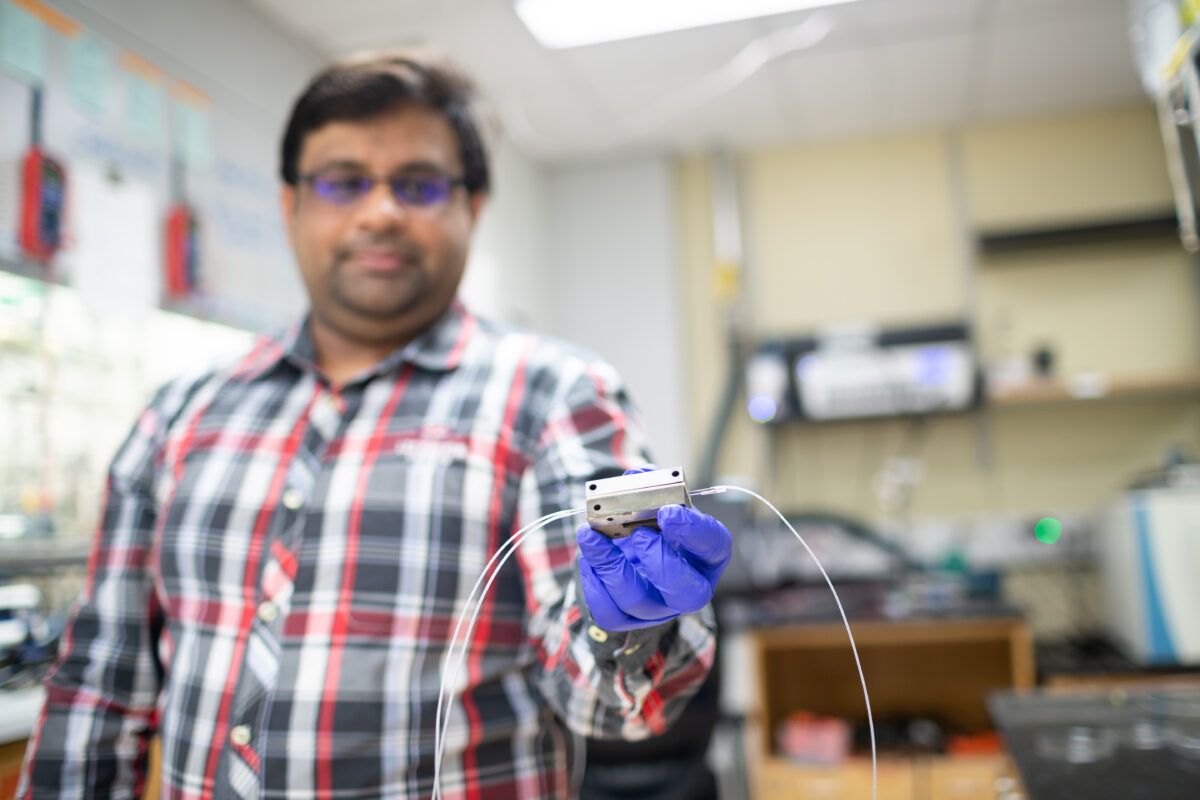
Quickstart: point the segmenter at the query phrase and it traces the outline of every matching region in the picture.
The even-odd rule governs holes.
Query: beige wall
[[[742,159],[747,240],[755,278],[752,294],[761,332],[788,333],[852,319],[866,319],[884,323],[960,317],[964,300],[960,251],[955,229],[945,136],[931,135],[799,149],[764,151]]]
[[[974,225],[984,229],[1003,229],[1125,217],[1172,207],[1172,198],[1156,116],[1149,105],[1119,108],[1085,114],[991,124],[963,131],[970,216]]]
[[[1179,369],[1200,364],[1200,333],[1197,322],[1200,294],[1189,261],[1175,241],[1160,241],[1068,248],[1029,254],[997,256],[980,260],[978,313],[980,347],[985,358],[1016,352],[1029,352],[1043,342],[1052,345],[1063,374],[1100,371],[1118,374]]]
[[[739,159],[752,323],[759,334],[803,334],[830,323],[860,320],[889,324],[968,318],[976,325],[985,359],[1050,343],[1055,347],[1063,374],[1099,371],[1121,376],[1146,371],[1195,370],[1200,364],[1199,292],[1187,256],[1174,241],[1161,241],[1053,250],[974,261],[967,243],[971,233],[1125,218],[1168,210],[1173,204],[1153,111],[1137,106],[1059,117],[873,140],[766,150],[745,154]],[[1165,445],[1181,440],[1200,450],[1200,401],[1187,395],[994,409],[983,415],[944,416],[931,420],[921,449],[927,476],[915,495],[914,514],[1092,509],[1136,471],[1155,465]],[[873,516],[877,510],[869,482],[885,459],[901,452],[910,424],[896,419],[759,429],[738,414],[718,470],[754,476],[786,506],[813,505]],[[725,366],[721,309],[714,291],[709,162],[695,157],[681,162],[677,172],[693,441],[701,442],[714,413]],[[985,468],[979,441],[990,441],[991,463]]]

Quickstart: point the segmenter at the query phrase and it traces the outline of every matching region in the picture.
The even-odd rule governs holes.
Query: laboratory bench
[[[1200,680],[1127,675],[1109,676],[1096,682],[1026,690],[997,691],[989,697],[988,706],[1022,778],[1028,800],[1178,800],[1200,798]]]

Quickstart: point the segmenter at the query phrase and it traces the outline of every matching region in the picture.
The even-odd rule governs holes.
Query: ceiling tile
[[[695,148],[718,140],[734,146],[784,137],[831,138],[921,126],[954,126],[973,118],[1021,115],[1136,99],[1141,96],[1128,42],[1126,0],[865,0],[821,10],[834,29],[811,49],[781,56],[742,84],[695,107],[685,107],[688,95],[758,36],[802,23],[814,12],[798,12],[570,50],[550,51],[538,44],[517,17],[509,0],[242,0],[333,57],[360,48],[428,41],[452,54],[476,77],[520,149],[554,158],[585,157],[617,147]],[[631,143],[630,131],[645,134]]]
[[[752,20],[739,23],[709,27],[549,53],[549,60],[586,79],[600,96],[614,107],[622,107],[634,110],[660,100],[667,94],[688,89],[724,68],[747,45],[766,32]]]
[[[991,0],[902,0],[861,0],[855,3],[830,9],[829,13],[855,27],[875,32],[884,40],[910,36],[914,32],[924,32],[950,30],[961,32],[974,21],[983,3]]]
[[[875,126],[881,121],[882,97],[877,77],[880,71],[877,53],[865,49],[838,53],[805,53],[779,60],[771,68],[778,78],[782,91],[782,108],[788,119],[800,129],[825,135],[840,130],[859,130]]]
[[[653,129],[650,137],[660,141],[677,141],[684,147],[711,146],[735,146],[778,138],[788,130],[788,118],[782,111],[780,94],[775,80],[766,70],[762,70],[735,88],[703,104],[664,120]]]
[[[967,33],[942,38],[907,42],[879,47],[877,80],[879,84],[884,123],[907,127],[942,124],[962,116],[967,108],[969,66],[975,37]]]
[[[1033,26],[991,29],[987,37],[981,89],[976,108],[987,117],[1058,110],[1136,99],[1142,96],[1140,86],[1128,47],[1124,13],[1109,14],[1061,20]]]
[[[1128,12],[1127,0],[992,0],[993,8],[990,21],[994,26],[1001,27],[1029,26],[1093,16],[1119,15],[1126,16]]]

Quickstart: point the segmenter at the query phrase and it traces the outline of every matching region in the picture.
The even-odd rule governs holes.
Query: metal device
[[[957,321],[943,325],[884,329],[866,325],[843,325],[827,329],[815,336],[763,341],[746,366],[746,385],[750,417],[759,423],[778,424],[795,418],[814,421],[960,411],[971,407],[980,397],[969,326]]]
[[[683,468],[670,468],[590,481],[587,484],[587,520],[592,528],[613,539],[629,537],[635,528],[644,526],[659,531],[656,519],[658,509],[665,505],[677,504],[692,507]]]
[[[1200,657],[1200,585],[1196,579],[1196,565],[1200,547],[1200,486],[1184,485],[1125,492],[1109,504],[1100,521],[1100,572],[1106,600],[1105,621],[1109,633],[1124,653],[1138,663],[1149,665],[1199,665]]]

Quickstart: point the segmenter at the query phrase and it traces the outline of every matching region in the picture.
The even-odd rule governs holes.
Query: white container
[[[1200,487],[1189,486],[1131,491],[1119,497],[1105,512],[1101,532],[1101,565],[1106,605],[1106,622],[1109,633],[1130,658],[1141,664],[1200,665]]]

